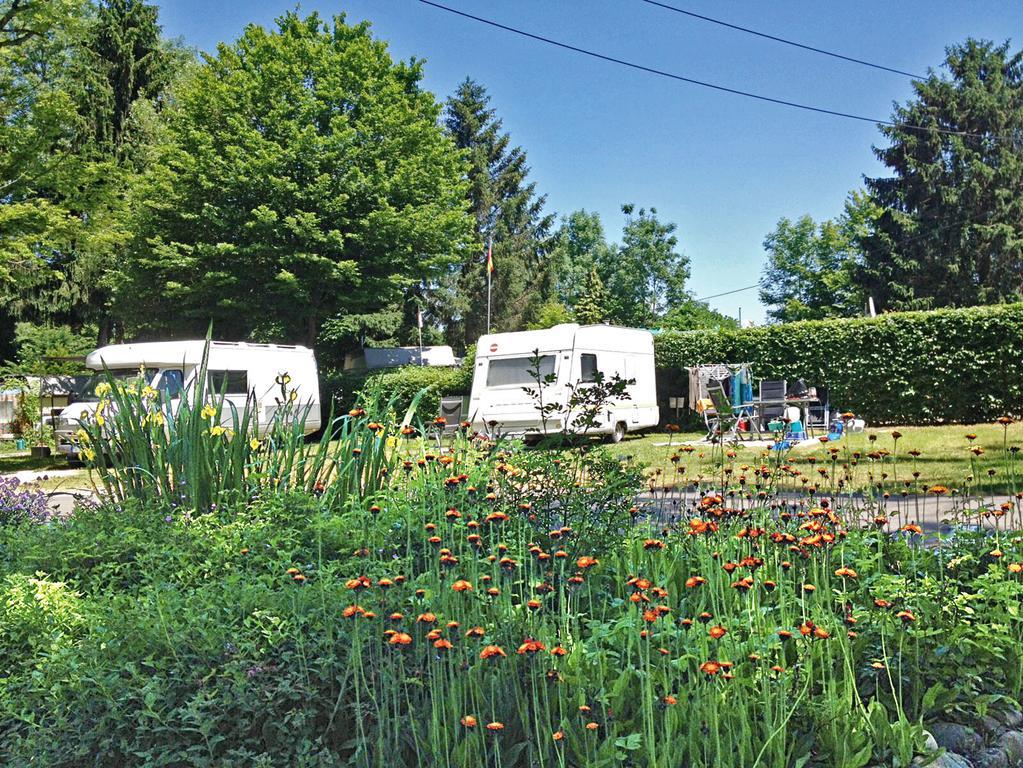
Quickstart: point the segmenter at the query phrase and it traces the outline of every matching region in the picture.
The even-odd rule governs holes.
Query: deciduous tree
[[[447,265],[464,256],[470,237],[463,161],[438,125],[439,105],[421,86],[422,62],[395,63],[383,42],[372,38],[367,22],[349,26],[341,15],[326,23],[315,14],[304,18],[287,12],[271,30],[251,24],[235,44],[223,44],[177,88],[167,115],[167,138],[140,194],[141,226],[127,274],[119,289],[120,307],[140,331],[194,335],[212,321],[218,336],[316,342],[323,321],[394,310],[406,295],[437,279]]]

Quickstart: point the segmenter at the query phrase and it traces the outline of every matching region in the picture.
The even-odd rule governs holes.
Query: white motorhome
[[[653,337],[649,331],[601,325],[560,324],[550,329],[485,335],[478,340],[469,409],[474,429],[489,435],[525,435],[541,433],[543,425],[535,402],[523,388],[537,386],[532,374],[534,350],[538,351],[541,376],[553,375],[553,381],[544,391],[544,402],[557,403],[562,407],[546,421],[548,432],[583,430],[574,422],[578,414],[568,413],[568,402],[571,392],[567,385],[583,386],[594,381],[598,370],[608,381],[615,375],[635,382],[627,386],[628,398],[608,403],[598,417],[598,426],[587,434],[608,435],[613,442],[619,441],[628,433],[656,426],[660,420],[656,397]]]
[[[260,436],[264,433],[275,414],[281,394],[280,376],[287,374],[290,378],[286,388],[296,390],[299,406],[310,405],[304,427],[308,435],[321,427],[320,400],[316,361],[312,350],[301,346],[212,341],[209,345],[207,364],[207,390],[213,395],[225,394],[221,412],[225,427],[231,425],[233,409],[242,410],[250,396],[254,399]],[[175,405],[181,392],[194,386],[201,367],[206,344],[204,340],[109,345],[95,350],[86,357],[86,367],[95,372],[76,395],[74,403],[63,411],[56,427],[57,450],[71,458],[77,457],[77,448],[72,439],[82,417],[94,411],[100,399],[96,387],[108,380],[106,371],[116,379],[131,381],[143,376],[146,383],[159,391]]]

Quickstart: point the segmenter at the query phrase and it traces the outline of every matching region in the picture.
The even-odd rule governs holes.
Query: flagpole
[[[492,236],[488,238],[487,265],[487,332],[489,335],[491,328],[491,298],[492,276]]]

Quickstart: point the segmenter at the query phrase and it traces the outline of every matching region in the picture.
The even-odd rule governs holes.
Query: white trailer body
[[[243,410],[251,395],[258,424],[258,436],[262,437],[274,417],[281,394],[279,378],[285,374],[291,378],[286,387],[297,392],[296,403],[301,410],[310,405],[305,425],[306,435],[316,431],[321,427],[320,399],[316,361],[312,349],[299,346],[210,341],[207,362],[207,390],[212,400],[223,392],[224,403],[221,410],[224,427],[232,425],[232,409]],[[206,344],[204,340],[135,343],[105,346],[86,356],[86,367],[95,373],[76,398],[62,413],[56,428],[57,450],[73,459],[78,453],[72,437],[81,419],[94,411],[100,399],[96,393],[96,387],[107,380],[107,371],[116,379],[133,380],[142,375],[146,383],[159,391],[177,408],[182,390],[193,390],[201,367]]]
[[[653,337],[649,331],[603,325],[564,324],[543,330],[484,335],[478,340],[469,410],[474,429],[489,435],[522,435],[542,433],[544,427],[534,400],[524,391],[525,387],[537,387],[530,373],[534,351],[539,354],[541,375],[553,374],[553,383],[544,387],[544,403],[556,403],[561,407],[547,421],[546,430],[581,432],[583,428],[575,422],[577,415],[569,412],[570,385],[585,387],[599,370],[606,381],[617,375],[626,380],[635,380],[626,388],[630,398],[609,402],[599,415],[597,427],[587,430],[587,434],[608,435],[616,442],[626,434],[655,426],[660,422],[656,394]]]

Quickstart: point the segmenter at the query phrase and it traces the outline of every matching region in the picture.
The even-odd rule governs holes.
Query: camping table
[[[802,424],[807,435],[812,437],[812,429],[809,418],[809,409],[811,405],[820,403],[820,398],[806,396],[804,397],[792,397],[772,399],[759,399],[744,403],[742,407],[751,407],[757,411],[758,419],[762,421],[762,409],[766,406],[796,406],[800,408],[802,412]]]

